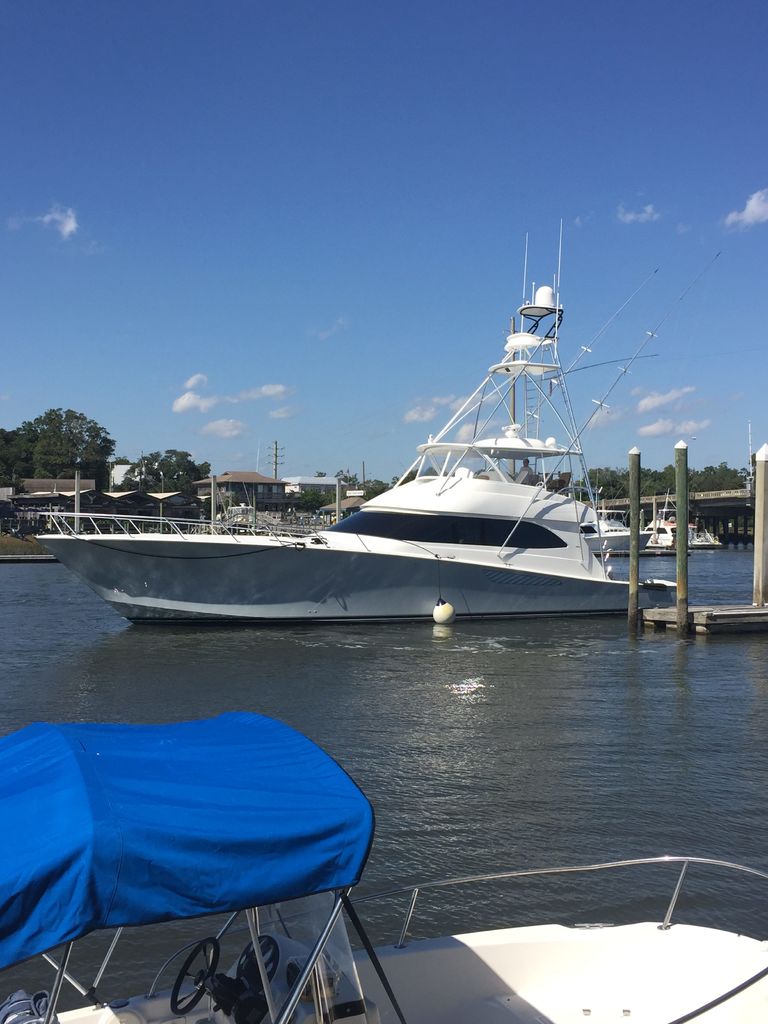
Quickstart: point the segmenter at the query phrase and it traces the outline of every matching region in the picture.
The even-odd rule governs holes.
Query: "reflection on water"
[[[768,636],[702,637],[680,642],[671,632],[629,637],[622,619],[511,621],[437,626],[422,624],[207,629],[130,627],[59,566],[2,566],[0,640],[3,657],[1,733],[37,719],[163,721],[200,717],[240,708],[276,716],[305,732],[340,761],[369,795],[377,812],[377,837],[362,890],[372,891],[426,877],[667,853],[721,857],[768,869],[768,752]],[[691,559],[691,600],[750,602],[752,552],[697,553]],[[570,879],[552,890],[569,915],[591,920],[620,917],[617,882],[610,881],[595,905],[585,886]],[[531,920],[538,900],[553,914],[558,907],[534,886],[532,903],[511,894],[508,901],[471,895],[462,923],[491,912]],[[692,888],[688,910],[716,919],[713,901],[729,883],[717,877]],[[420,921],[461,928],[438,900],[425,908]],[[665,561],[643,575],[668,576],[675,566]],[[375,923],[396,929],[393,915],[384,914]]]

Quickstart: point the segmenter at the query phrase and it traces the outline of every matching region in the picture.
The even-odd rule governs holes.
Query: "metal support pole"
[[[688,446],[682,439],[675,446],[676,527],[676,583],[677,603],[676,610],[677,632],[679,637],[686,637],[689,633],[688,610],[688,519],[689,513],[688,504]]]
[[[211,521],[210,530],[212,534],[215,533],[215,525],[217,502],[217,485],[216,476],[212,474],[211,477],[211,504],[210,517]]]
[[[638,627],[639,595],[639,542],[640,520],[640,473],[641,453],[637,447],[633,447],[629,453],[630,544],[629,553],[629,585],[628,608],[628,626],[630,633],[636,632]]]
[[[74,532],[79,533],[80,529],[81,493],[81,474],[79,469],[75,469],[75,483],[74,506],[75,519],[74,522]]]
[[[757,452],[755,458],[755,478],[754,482],[755,498],[754,541],[753,605],[763,607],[767,603],[768,593],[768,474],[765,467],[768,462],[768,444],[764,444]]]

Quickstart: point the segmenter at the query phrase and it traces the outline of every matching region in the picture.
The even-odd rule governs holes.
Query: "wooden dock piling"
[[[676,522],[676,602],[677,614],[676,619],[678,636],[685,637],[689,634],[688,597],[688,521],[689,517],[688,480],[688,446],[682,439],[675,446]]]
[[[753,606],[764,607],[768,596],[768,477],[765,466],[768,461],[768,444],[764,444],[755,455],[755,516],[754,541]]]
[[[630,539],[629,562],[628,630],[632,633],[636,633],[639,626],[639,541],[640,519],[640,470],[641,452],[635,445],[629,452]]]
[[[676,547],[678,571],[677,584],[678,597],[676,607],[643,609],[640,613],[642,623],[657,630],[677,628],[678,635],[753,632],[768,632],[768,471],[768,443],[762,446],[756,456],[754,558],[753,605],[716,605],[688,607],[687,570],[688,509],[687,468],[687,446],[681,441],[676,447],[677,525]],[[681,545],[685,545],[685,557],[681,558]],[[680,478],[685,463],[685,480]]]

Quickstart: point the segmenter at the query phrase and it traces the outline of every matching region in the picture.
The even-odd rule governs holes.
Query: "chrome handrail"
[[[425,891],[475,883],[561,874],[571,874],[658,864],[681,864],[681,869],[674,892],[660,928],[668,929],[683,886],[689,865],[701,865],[718,867],[747,874],[768,880],[768,872],[736,863],[717,859],[690,856],[664,855],[665,856],[593,863],[584,865],[570,865],[479,874],[422,882],[415,886],[405,886],[355,898],[354,903],[364,903],[409,894],[410,898],[396,947],[401,948],[405,945],[408,931],[415,909],[418,896]]]
[[[126,535],[155,535],[165,533],[183,539],[204,535],[225,536],[237,544],[249,538],[268,536],[284,545],[295,544],[295,538],[316,535],[318,531],[288,524],[279,530],[271,521],[261,520],[249,525],[218,521],[211,523],[207,521],[182,518],[174,519],[163,516],[143,516],[88,512],[80,513],[49,511],[43,514],[48,523],[49,532],[63,535],[81,537],[90,535],[109,536],[117,532]],[[113,526],[112,530],[104,529],[108,525]]]

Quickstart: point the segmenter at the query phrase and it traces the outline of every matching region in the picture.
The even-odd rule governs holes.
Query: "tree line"
[[[707,466],[700,470],[689,469],[688,477],[690,490],[695,492],[740,489],[746,488],[749,474],[747,469],[733,469],[723,462],[716,466]],[[618,469],[605,467],[591,470],[589,475],[594,493],[601,499],[626,498],[629,494],[629,469]],[[640,479],[640,490],[642,495],[657,495],[676,491],[674,464],[670,464],[660,470],[650,469],[641,466]]]
[[[115,443],[105,428],[81,412],[53,408],[14,429],[0,429],[0,486],[13,486],[19,491],[24,478],[72,479],[79,468],[82,478],[94,479],[97,489],[106,490],[110,483],[110,466],[120,464],[129,466],[120,488],[148,491],[178,491],[190,495],[194,494],[193,482],[209,476],[211,469],[209,462],[195,463],[189,452],[173,449],[148,453],[135,462],[114,457]],[[718,465],[689,470],[689,486],[692,491],[711,491],[745,488],[749,475],[749,469],[733,469],[723,462]],[[628,497],[628,470],[604,467],[590,471],[590,481],[597,496],[602,499]],[[641,494],[661,494],[675,491],[675,467],[671,464],[660,470],[641,468]],[[356,474],[340,469],[332,479],[341,478],[343,490],[361,489],[368,499],[388,489],[397,478],[388,483],[377,479],[361,481]],[[311,488],[297,499],[297,508],[311,512],[330,502],[327,492]],[[318,471],[315,476],[324,477],[325,473]]]
[[[75,410],[50,409],[33,420],[23,422],[19,427],[8,430],[0,428],[0,486],[13,486],[18,493],[23,490],[22,481],[27,478],[72,480],[79,469],[82,478],[95,480],[96,489],[107,490],[110,484],[110,467],[117,463],[128,466],[121,488],[128,489],[180,491],[189,495],[196,493],[192,482],[210,475],[210,463],[194,463],[189,452],[171,449],[142,456],[137,462],[114,457],[115,443],[108,431],[94,420]]]

